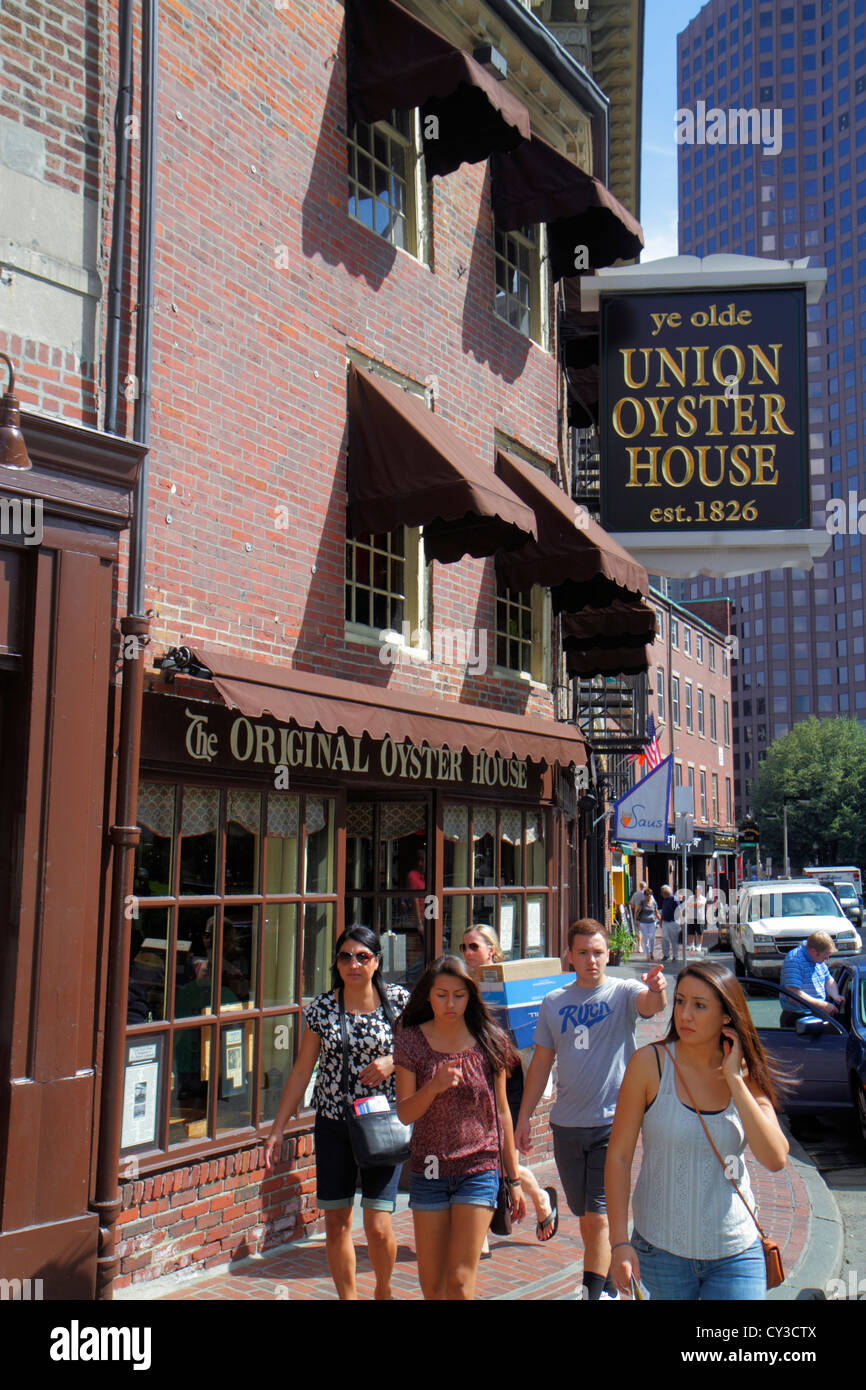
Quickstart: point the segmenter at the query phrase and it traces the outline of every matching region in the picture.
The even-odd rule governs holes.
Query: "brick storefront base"
[[[189,1274],[227,1264],[323,1229],[322,1215],[317,1208],[313,1136],[307,1132],[284,1140],[280,1162],[271,1174],[265,1171],[261,1143],[218,1158],[170,1169],[124,1184],[122,1191],[123,1208],[118,1221],[116,1250],[121,1264],[114,1285],[116,1289],[182,1273]],[[552,1140],[547,1118],[552,1101],[541,1102],[532,1123],[533,1148],[530,1158],[533,1165],[552,1159]]]

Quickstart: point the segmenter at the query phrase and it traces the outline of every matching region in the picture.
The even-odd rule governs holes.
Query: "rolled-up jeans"
[[[746,1249],[735,1254],[715,1259],[699,1260],[676,1255],[650,1244],[636,1231],[632,1232],[631,1244],[638,1258],[641,1278],[649,1291],[651,1300],[672,1301],[731,1301],[764,1300],[766,1296],[766,1269],[763,1249],[759,1239]]]

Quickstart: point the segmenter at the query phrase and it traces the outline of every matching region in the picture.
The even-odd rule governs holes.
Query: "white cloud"
[[[669,211],[665,213],[652,213],[642,220],[646,246],[641,256],[642,263],[679,254],[677,227],[677,215]]]

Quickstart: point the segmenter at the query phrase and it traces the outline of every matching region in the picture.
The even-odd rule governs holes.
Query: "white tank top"
[[[759,1238],[756,1226],[710,1147],[696,1112],[680,1101],[676,1093],[674,1069],[660,1046],[656,1054],[663,1065],[657,1096],[645,1112],[642,1124],[643,1159],[632,1202],[634,1230],[649,1243],[680,1257],[702,1260],[723,1258],[749,1248]],[[728,1169],[753,1211],[757,1211],[744,1158],[745,1134],[739,1114],[732,1099],[724,1111],[715,1114],[702,1111],[703,1119],[722,1159],[734,1158]]]

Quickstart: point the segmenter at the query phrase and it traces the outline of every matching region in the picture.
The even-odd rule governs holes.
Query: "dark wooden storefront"
[[[144,449],[127,441],[26,414],[21,422],[33,468],[23,472],[0,469],[0,497],[7,504],[0,544],[0,754],[4,790],[0,803],[0,1279],[41,1279],[44,1298],[90,1298],[94,1293],[98,1221],[88,1207],[92,1192],[104,998],[108,853],[106,833],[112,808],[117,653],[112,641],[120,535],[129,526],[132,491]],[[18,503],[41,522],[26,535],[8,522],[20,514]]]

